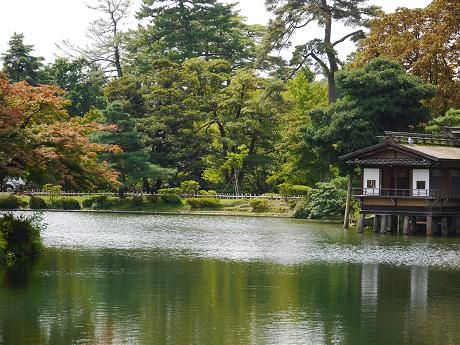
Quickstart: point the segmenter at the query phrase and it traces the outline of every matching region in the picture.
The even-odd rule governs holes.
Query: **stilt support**
[[[389,216],[385,215],[383,215],[381,221],[380,233],[386,233],[387,231],[387,223]]]
[[[404,216],[403,225],[403,234],[407,235],[408,234],[409,234],[410,221],[410,217],[408,216]]]
[[[359,217],[358,229],[358,233],[362,233],[364,232],[365,222],[365,214],[360,214]]]
[[[373,227],[373,231],[375,232],[379,232],[379,225],[381,216],[377,215],[375,215],[374,218]]]
[[[447,217],[442,217],[441,222],[441,231],[443,236],[448,236],[449,234],[448,220]]]
[[[433,236],[433,217],[430,215],[427,216],[426,227],[426,235],[429,236]]]

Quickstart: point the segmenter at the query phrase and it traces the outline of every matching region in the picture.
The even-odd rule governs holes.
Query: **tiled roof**
[[[450,146],[445,146],[423,145],[413,145],[403,144],[402,146],[406,147],[412,150],[417,151],[426,155],[428,155],[438,159],[453,160],[460,160],[460,147]]]
[[[369,158],[365,159],[359,159],[351,160],[346,163],[354,165],[373,166],[400,166],[423,167],[429,167],[432,163],[426,160],[413,159],[393,158]]]

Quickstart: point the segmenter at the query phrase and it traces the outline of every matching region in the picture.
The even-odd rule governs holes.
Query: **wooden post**
[[[428,215],[427,217],[426,226],[426,235],[429,236],[433,236],[433,219],[432,215]]]
[[[443,236],[448,236],[449,234],[448,221],[447,217],[442,217],[441,222],[441,231]]]
[[[346,207],[345,211],[343,227],[344,229],[348,229],[349,227],[349,220],[350,208],[352,189],[352,178],[351,173],[349,176],[347,192]]]
[[[417,218],[416,216],[412,216],[411,218],[411,222],[410,233],[412,234],[416,234],[417,230],[417,223],[416,225]]]
[[[374,218],[373,227],[373,231],[375,232],[379,232],[379,220],[380,216],[379,215],[375,215]]]
[[[359,216],[358,233],[362,233],[364,232],[365,222],[365,214],[360,214]]]
[[[385,217],[387,217],[387,225],[386,232],[391,232],[392,230],[392,225],[393,227],[392,221],[392,217],[393,216],[389,215]]]
[[[380,231],[380,233],[386,233],[387,229],[387,225],[388,217],[387,215],[382,215]]]
[[[403,234],[407,235],[408,233],[409,235],[409,226],[410,220],[409,216],[404,216],[403,227]]]

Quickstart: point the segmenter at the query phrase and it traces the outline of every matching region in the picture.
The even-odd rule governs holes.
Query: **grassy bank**
[[[63,198],[57,197],[41,197],[21,196],[17,197],[6,193],[0,193],[0,209],[22,209],[45,210],[49,209],[56,210],[118,211],[156,213],[188,213],[236,215],[252,215],[281,216],[288,217],[292,216],[292,209],[288,203],[281,200],[250,199],[234,200],[223,200],[207,198],[199,199],[193,199],[181,198],[175,195],[167,195],[155,197],[129,197],[121,199],[117,197],[67,197]]]

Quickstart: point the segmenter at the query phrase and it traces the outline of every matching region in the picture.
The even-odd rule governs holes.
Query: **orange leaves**
[[[69,188],[82,189],[93,189],[99,186],[117,185],[117,174],[105,163],[99,163],[97,159],[97,152],[121,152],[118,146],[91,143],[90,136],[98,131],[112,131],[117,128],[94,123],[81,124],[77,119],[70,119],[65,109],[68,104],[67,100],[61,96],[65,93],[57,87],[46,85],[32,86],[25,82],[9,84],[4,75],[0,75],[0,175],[13,173],[24,176],[28,175],[41,181],[54,181],[64,184]]]
[[[362,41],[360,47],[355,64],[360,65],[375,57],[383,55],[398,61],[409,72],[438,87],[438,96],[429,104],[436,114],[442,114],[452,107],[459,108],[460,106],[460,2],[456,0],[435,0],[424,9],[398,9],[395,13],[387,14],[372,22],[370,36]]]

